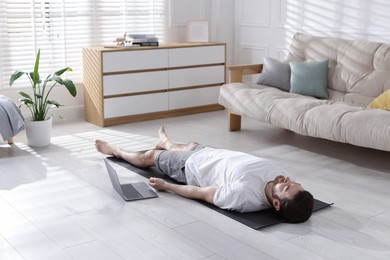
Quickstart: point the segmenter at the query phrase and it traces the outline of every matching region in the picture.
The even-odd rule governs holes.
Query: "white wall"
[[[227,58],[228,64],[233,64],[234,22],[234,0],[169,0],[166,12],[167,21],[166,34],[166,42],[186,42],[186,24],[188,20],[208,20],[210,29],[210,41],[227,43]]]
[[[165,17],[167,17],[166,29],[165,32],[166,38],[166,42],[182,42],[186,41],[186,24],[188,20],[208,20],[210,7],[210,2],[205,0],[168,0]]]
[[[298,31],[319,35],[384,42],[390,42],[390,2],[386,0],[166,0],[166,13],[164,14],[167,19],[166,32],[166,42],[181,42],[186,41],[186,20],[210,20],[210,41],[227,42],[227,65],[236,64],[259,63],[267,56],[283,59],[289,46],[292,35]],[[83,87],[79,84],[77,98],[73,98],[61,88],[52,97],[65,105],[58,113],[69,119],[83,116]],[[14,89],[7,89],[0,92],[10,97],[17,102],[19,97]]]
[[[386,0],[235,0],[235,36],[234,64],[253,63],[259,63],[266,56],[283,59],[288,48],[293,34],[297,31],[320,36],[331,36],[349,39],[358,39],[381,42],[390,42],[390,2]]]
[[[227,52],[228,61],[233,64],[233,30],[234,22],[233,18],[234,10],[234,0],[166,0],[166,6],[164,16],[166,19],[166,26],[165,31],[166,35],[165,42],[186,42],[186,25],[188,20],[209,20],[210,24],[210,41],[223,42],[228,43]],[[51,112],[62,115],[65,119],[79,118],[83,118],[84,102],[83,87],[81,83],[77,85],[78,94],[76,98],[71,97],[64,88],[58,88],[53,90],[51,95],[52,99],[56,100],[64,106],[59,109],[52,109]],[[8,96],[17,102],[20,97],[16,90],[11,88],[1,89],[0,93]],[[22,108],[22,113],[27,117],[29,112],[26,108]],[[29,91],[29,88],[23,91]]]

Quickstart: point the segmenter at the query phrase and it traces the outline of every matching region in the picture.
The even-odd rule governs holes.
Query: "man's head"
[[[290,223],[300,223],[306,221],[311,215],[313,208],[314,199],[311,193],[304,190],[300,184],[295,182],[292,182],[289,177],[278,176],[273,180],[272,193],[272,202],[275,209]]]

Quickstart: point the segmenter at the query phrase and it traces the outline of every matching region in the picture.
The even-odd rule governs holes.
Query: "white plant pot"
[[[27,140],[28,145],[33,146],[37,146],[41,147],[44,146],[48,146],[51,142],[52,117],[48,119],[43,121],[31,121],[31,118],[27,119],[25,123]]]

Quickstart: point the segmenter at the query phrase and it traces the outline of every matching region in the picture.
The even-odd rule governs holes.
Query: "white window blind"
[[[153,33],[163,42],[163,37],[165,0],[54,0],[38,1],[16,0],[0,0],[0,89],[9,87],[9,78],[15,70],[30,72],[33,68],[37,51],[41,48],[40,72],[42,77],[56,70],[66,67],[70,67],[74,70],[67,76],[75,82],[82,82],[82,47],[95,46],[111,43],[115,38],[120,37],[125,33]],[[22,80],[15,82],[15,86],[22,87],[28,83],[26,77],[24,83]]]

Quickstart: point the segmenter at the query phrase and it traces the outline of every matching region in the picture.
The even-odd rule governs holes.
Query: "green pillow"
[[[324,60],[322,61],[317,61],[295,62],[290,62],[291,72],[291,83],[290,93],[295,93],[324,99],[329,97],[327,89],[328,82],[328,60]]]

